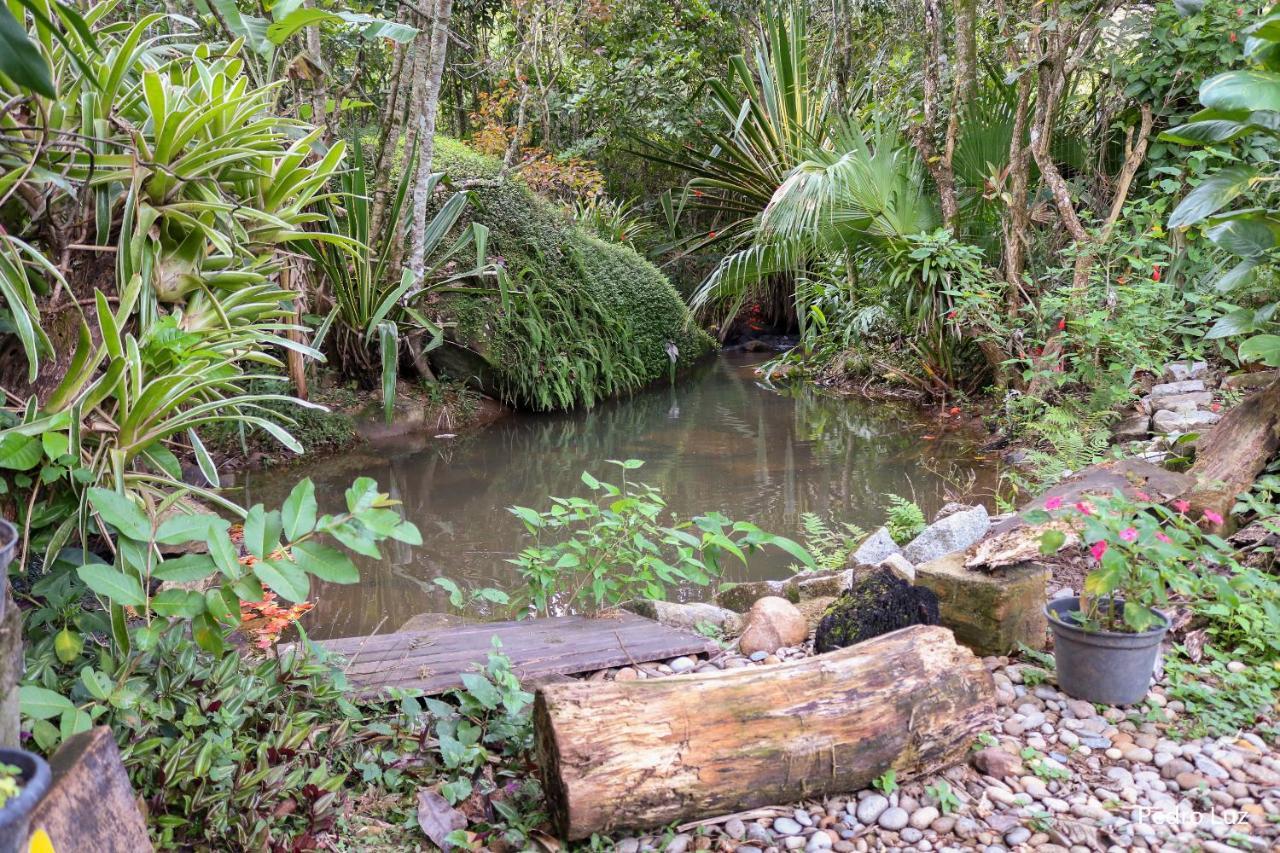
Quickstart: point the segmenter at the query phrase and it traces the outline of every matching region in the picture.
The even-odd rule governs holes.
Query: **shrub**
[[[483,357],[488,388],[514,403],[544,409],[589,405],[604,397],[624,392],[667,375],[672,368],[666,345],[675,344],[678,368],[690,363],[710,349],[712,341],[696,327],[678,294],[658,269],[627,247],[597,239],[574,224],[564,211],[531,192],[518,178],[502,178],[499,161],[476,153],[458,141],[442,137],[438,139],[433,168],[446,172],[455,184],[469,187],[473,201],[469,215],[489,227],[489,251],[503,267],[498,294],[454,296],[443,309],[453,326],[452,339]]]

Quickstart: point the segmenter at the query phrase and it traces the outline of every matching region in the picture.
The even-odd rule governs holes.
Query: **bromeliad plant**
[[[736,560],[746,565],[749,554],[768,545],[780,548],[811,570],[816,565],[813,556],[793,540],[764,532],[751,523],[733,521],[716,512],[698,516],[689,521],[665,521],[666,503],[654,487],[628,480],[627,473],[643,466],[642,460],[609,460],[623,471],[620,485],[603,482],[584,471],[581,480],[595,495],[591,497],[551,497],[552,507],[544,512],[520,506],[509,508],[522,522],[535,542],[511,560],[528,586],[523,596],[538,613],[545,615],[573,610],[596,612],[615,607],[631,599],[665,599],[669,588],[682,584],[709,585],[722,575],[727,561]]]

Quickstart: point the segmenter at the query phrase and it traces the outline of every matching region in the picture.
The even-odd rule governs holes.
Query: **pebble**
[[[1004,839],[1005,843],[1012,847],[1025,843],[1031,838],[1031,831],[1025,827],[1020,826],[1011,830],[1004,835]]]
[[[909,822],[910,826],[916,829],[921,830],[928,829],[939,817],[939,810],[931,806],[925,806],[913,812],[910,817]]]
[[[754,662],[760,662],[769,656],[769,652],[761,650],[755,652],[750,655],[750,660]]]
[[[908,825],[909,817],[908,813],[903,809],[899,807],[892,807],[883,811],[879,816],[877,820],[878,825],[885,829],[893,831],[901,830]]]
[[[889,808],[889,801],[883,796],[876,793],[860,801],[856,808],[855,815],[862,824],[869,825],[876,823],[881,814]]]
[[[775,819],[771,828],[777,833],[788,836],[801,834],[803,827],[794,818],[781,817]]]
[[[668,664],[672,672],[678,674],[692,671],[697,666],[697,662],[687,656],[682,656],[671,660]]]
[[[692,838],[689,834],[678,834],[670,840],[664,849],[665,853],[684,853],[689,848]]]
[[[734,840],[739,840],[745,837],[747,831],[744,822],[739,818],[732,818],[724,824],[724,833]]]

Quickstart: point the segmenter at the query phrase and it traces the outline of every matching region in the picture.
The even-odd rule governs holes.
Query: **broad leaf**
[[[41,442],[35,438],[10,431],[0,438],[0,468],[15,470],[29,470],[38,464],[43,457],[43,452]]]
[[[1280,367],[1280,335],[1270,334],[1262,334],[1250,338],[1240,345],[1238,353],[1242,361],[1259,361],[1270,367]]]
[[[314,483],[308,478],[304,478],[291,491],[282,508],[282,519],[284,535],[287,541],[292,541],[313,530],[316,524],[317,508]]]
[[[1234,70],[1217,75],[1203,82],[1200,88],[1200,101],[1206,108],[1222,110],[1280,111],[1280,74],[1268,71],[1252,70]]]
[[[93,487],[88,490],[89,501],[94,511],[98,513],[105,522],[111,525],[122,535],[139,542],[149,542],[152,532],[151,522],[143,511],[130,499],[114,491],[97,487]]]
[[[88,564],[80,567],[77,571],[80,578],[93,592],[110,600],[113,604],[123,606],[141,606],[146,603],[147,598],[140,583],[136,578],[121,572],[112,566],[100,564]]]
[[[309,593],[309,582],[305,573],[300,570],[286,559],[268,561],[260,561],[254,565],[254,572],[261,581],[283,598],[296,603],[305,601]]]
[[[61,714],[67,710],[74,710],[74,704],[64,696],[49,689],[33,685],[24,685],[19,688],[19,700],[21,713],[28,718],[38,720],[48,719]]]
[[[1246,258],[1253,258],[1270,251],[1280,245],[1280,223],[1261,215],[1251,215],[1227,220],[1208,229],[1205,234],[1217,246],[1239,257]]]
[[[313,540],[309,540],[292,546],[291,552],[297,567],[324,581],[341,584],[356,583],[359,579],[359,573],[353,562],[347,555],[335,548]]]
[[[48,64],[30,39],[26,30],[10,11],[7,4],[0,4],[0,71],[20,87],[29,89],[47,98],[56,98],[56,92]]]
[[[1257,174],[1256,170],[1244,165],[1225,168],[1206,178],[1181,201],[1169,217],[1168,226],[1172,228],[1188,226],[1202,221],[1228,204],[1248,188]]]

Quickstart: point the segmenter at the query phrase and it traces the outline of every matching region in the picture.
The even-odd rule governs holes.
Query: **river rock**
[[[886,830],[895,831],[900,830],[908,825],[909,815],[905,810],[899,807],[891,807],[882,812],[879,816],[877,820],[878,825]]]
[[[1202,392],[1193,392],[1185,394],[1173,395],[1153,399],[1152,406],[1154,410],[1181,411],[1190,411],[1200,408],[1208,408],[1213,401],[1213,394],[1207,391]]]
[[[1221,418],[1221,414],[1205,411],[1172,411],[1162,410],[1156,412],[1152,420],[1153,431],[1158,434],[1182,433],[1202,430],[1218,422]]]
[[[1222,384],[1224,388],[1236,390],[1252,390],[1264,387],[1280,377],[1280,370],[1268,370],[1256,372],[1237,374],[1226,377]]]
[[[891,555],[879,563],[878,566],[886,568],[893,572],[897,576],[908,583],[915,583],[915,566],[900,553],[896,553]]]
[[[875,823],[883,812],[889,808],[889,800],[881,794],[872,794],[859,802],[856,808],[855,815],[860,822],[866,825],[871,825]]]
[[[789,582],[770,580],[724,585],[715,597],[716,604],[737,613],[746,613],[759,600],[765,597],[780,597],[789,599],[796,594],[793,586],[789,591]]]
[[[797,592],[796,596],[787,595],[788,600],[799,601],[821,598],[832,598],[837,596],[851,585],[854,575],[854,569],[848,569],[840,572],[831,573],[797,579],[794,585]]]
[[[911,585],[897,576],[889,568],[877,568],[870,573],[857,578],[850,589],[841,595],[829,608],[819,623],[815,635],[815,651],[822,653],[845,647],[911,625],[939,625],[938,598],[929,590]]]
[[[891,537],[887,528],[882,526],[865,539],[851,556],[850,561],[851,565],[876,565],[882,562],[891,555],[901,553],[901,548]]]
[[[1144,440],[1150,435],[1151,417],[1148,413],[1140,412],[1123,419],[1112,428],[1112,436],[1114,441],[1120,442],[1140,440]]]
[[[1204,361],[1179,361],[1169,363],[1164,366],[1162,377],[1166,382],[1179,382],[1189,380],[1198,380],[1206,378],[1208,374],[1208,364]]]
[[[1158,384],[1152,387],[1148,396],[1153,400],[1163,397],[1205,391],[1206,387],[1204,381],[1198,380],[1187,380]]]
[[[726,633],[735,634],[741,630],[743,620],[741,615],[727,608],[707,603],[693,602],[685,603],[639,599],[622,604],[624,609],[672,627],[696,631],[699,625],[710,625]]]
[[[1020,757],[998,747],[988,747],[974,753],[969,760],[977,770],[985,775],[998,779],[1002,779],[1011,776],[1020,776],[1024,771],[1024,766]]]
[[[746,620],[746,625],[741,636],[739,649],[742,654],[749,655],[757,651],[772,652],[782,647],[799,645],[807,639],[808,629],[804,615],[795,605],[783,598],[767,595],[753,604]]]
[[[990,528],[990,517],[985,507],[981,505],[952,514],[930,525],[902,550],[903,556],[913,564],[918,565],[966,549],[981,539]]]

